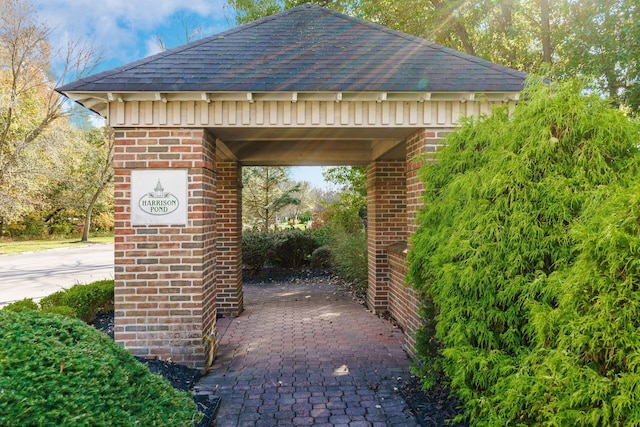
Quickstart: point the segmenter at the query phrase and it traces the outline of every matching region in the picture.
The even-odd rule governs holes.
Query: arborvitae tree
[[[571,329],[568,325],[575,301],[570,298],[576,262],[582,255],[584,237],[572,231],[605,188],[624,186],[637,179],[640,161],[638,128],[621,112],[612,108],[599,97],[582,95],[580,86],[573,83],[561,85],[532,84],[523,94],[523,99],[513,112],[498,108],[491,116],[465,123],[459,131],[451,134],[436,161],[422,168],[422,177],[426,186],[423,211],[419,215],[420,227],[412,239],[409,279],[422,293],[428,318],[426,324],[435,326],[420,333],[423,356],[439,354],[437,360],[424,360],[435,370],[441,367],[464,402],[473,425],[616,425],[607,422],[588,424],[577,414],[567,423],[568,418],[554,418],[562,406],[564,414],[600,404],[598,400],[575,402],[570,389],[562,389],[563,381],[552,382],[542,374],[544,366],[558,375],[564,371],[546,367],[549,348],[568,352],[569,340],[552,339],[557,332]],[[558,323],[535,320],[560,309]],[[637,340],[621,351],[630,357],[640,350]],[[606,364],[590,371],[596,378],[609,368]],[[576,357],[586,357],[585,363],[601,362],[598,356],[579,356],[576,350]],[[582,313],[589,318],[590,312],[583,301]],[[640,318],[640,304],[630,309]],[[553,404],[551,396],[565,396]],[[610,347],[597,348],[608,354]],[[621,424],[624,416],[614,418]],[[590,289],[598,295],[597,286]]]

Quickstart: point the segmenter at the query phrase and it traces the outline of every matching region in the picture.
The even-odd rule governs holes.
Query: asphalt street
[[[114,274],[114,244],[92,244],[69,248],[4,255],[0,255],[0,307],[14,301],[26,298],[37,300],[58,290],[71,287],[76,284],[84,284],[103,279],[112,279]]]

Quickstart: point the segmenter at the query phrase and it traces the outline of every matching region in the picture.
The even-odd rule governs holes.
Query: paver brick
[[[397,376],[409,376],[409,359],[402,351],[402,332],[353,301],[347,293],[338,289],[325,278],[317,282],[261,285],[244,285],[245,312],[236,319],[220,319],[220,353],[226,356],[215,360],[212,370],[197,383],[198,389],[221,397],[216,427],[246,425],[278,427],[307,425],[337,427],[384,426],[408,425],[414,427],[420,425],[406,414],[408,407],[397,391]],[[277,346],[267,352],[260,351],[262,342],[278,342]],[[327,322],[321,319],[331,314],[339,314],[340,321]],[[308,332],[331,339],[310,340]],[[304,370],[305,360],[312,361]]]

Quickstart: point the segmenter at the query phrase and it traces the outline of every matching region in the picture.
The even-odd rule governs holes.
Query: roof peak
[[[62,93],[77,91],[88,92],[174,92],[197,91],[224,92],[228,91],[255,92],[303,91],[310,92],[336,91],[353,92],[364,91],[409,92],[520,91],[526,75],[515,70],[441,46],[430,41],[310,3],[301,5],[222,32],[71,83],[58,89]]]

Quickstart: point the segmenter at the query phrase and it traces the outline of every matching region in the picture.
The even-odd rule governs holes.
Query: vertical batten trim
[[[252,104],[253,104],[253,101],[248,101],[250,102],[246,102],[242,103],[242,116],[241,121],[243,125],[249,125],[251,121],[250,109]],[[248,96],[250,95],[249,93]]]
[[[278,105],[277,101],[269,101],[269,124],[272,125],[276,125],[278,122]]]
[[[418,103],[416,102],[410,102],[409,105],[409,125],[413,125],[417,124],[418,118]]]
[[[291,123],[292,117],[291,110],[292,102],[284,102],[283,105],[283,124],[286,125],[290,125]]]
[[[217,125],[222,125],[223,123],[223,102],[221,101],[216,101],[212,104],[214,104],[214,124]]]
[[[153,101],[146,101],[143,103],[144,109],[144,121],[146,125],[152,125],[153,123]]]
[[[442,101],[438,101],[437,104],[437,124],[445,124],[446,122],[446,102]]]
[[[117,103],[113,103],[116,107],[116,123],[119,125],[124,125],[125,123],[125,104],[121,102],[115,102]]]
[[[227,115],[228,119],[228,123],[229,125],[233,125],[237,124],[237,102],[235,101],[230,101],[226,103],[228,107],[228,111]]]
[[[335,122],[335,102],[326,102],[326,121],[327,125],[333,125]]]
[[[319,101],[312,101],[311,104],[311,108],[312,124],[316,125],[320,123],[320,106]]]
[[[256,124],[259,125],[263,125],[264,123],[264,102],[262,101],[258,101],[254,104],[256,104]]]
[[[208,125],[209,123],[209,102],[205,101],[201,101],[200,104],[200,123],[203,125]]]
[[[399,125],[404,123],[404,102],[402,101],[396,101],[395,110],[395,124]]]
[[[305,112],[306,114],[306,102],[302,102],[298,101],[296,104],[297,114],[297,124],[305,124],[306,117]]]
[[[382,102],[382,124],[387,125],[389,124],[390,120],[390,109],[389,102]]]
[[[369,101],[368,104],[368,123],[373,126],[376,122],[376,116],[377,108],[376,110],[377,102],[373,101]]]
[[[431,124],[432,122],[432,105],[433,105],[431,101],[425,101],[423,104],[423,122],[426,126],[426,124]]]
[[[189,101],[187,102],[186,103],[186,120],[188,125],[194,125],[195,123],[195,101]]]
[[[176,101],[172,103],[172,124],[180,125],[181,121],[181,103],[180,101]]]
[[[349,124],[349,103],[347,102],[341,102],[340,105],[340,124],[345,125]]]
[[[458,102],[453,102],[451,108],[451,120],[452,124],[457,124],[459,123],[460,115],[460,108],[461,104]]]
[[[166,125],[167,123],[167,103],[165,102],[157,102],[158,108],[158,120],[160,125]]]
[[[139,125],[139,101],[130,101],[129,104],[130,109],[131,123],[135,125]]]
[[[355,102],[354,115],[354,121],[356,125],[362,125],[363,121],[363,102],[361,101],[357,101]]]

